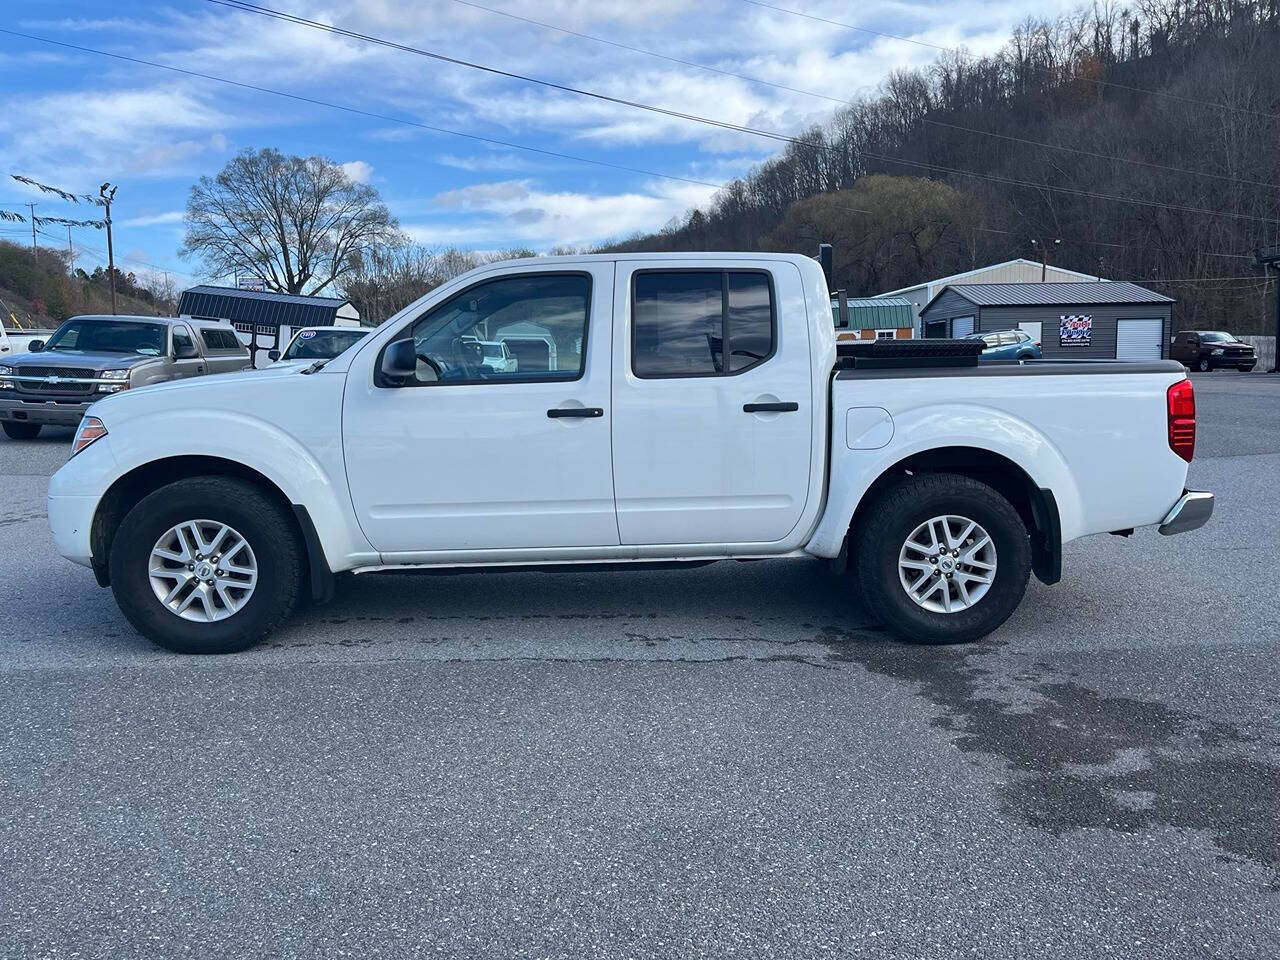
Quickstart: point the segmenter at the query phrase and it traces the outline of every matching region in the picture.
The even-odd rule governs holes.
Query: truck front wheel
[[[26,422],[5,420],[0,425],[8,438],[16,440],[26,440],[35,439],[41,431],[41,424]]]
[[[236,652],[254,645],[270,633],[296,606],[303,584],[303,551],[294,522],[282,505],[251,482],[229,477],[203,477],[178,480],[147,495],[123,519],[112,542],[109,560],[110,581],[119,607],[133,626],[158,645],[175,652],[197,654]]]
[[[892,486],[867,507],[851,535],[852,572],[868,611],[894,634],[913,643],[944,644],[968,642],[983,637],[1004,623],[1017,607],[1025,591],[1031,567],[1030,545],[1026,528],[1014,507],[992,487],[968,477],[950,474],[923,474],[908,477]]]

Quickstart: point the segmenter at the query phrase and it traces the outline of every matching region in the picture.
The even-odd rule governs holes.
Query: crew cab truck
[[[849,585],[888,628],[908,640],[935,643],[972,641],[1001,625],[1020,602],[1031,571],[1048,584],[1059,579],[1062,543],[1087,535],[1154,525],[1171,534],[1203,525],[1213,509],[1213,495],[1184,489],[1195,432],[1193,392],[1181,364],[1104,361],[976,363],[968,367],[871,365],[837,355],[825,274],[806,256],[767,254],[637,255],[534,258],[487,265],[439,287],[330,362],[189,381],[108,397],[93,406],[78,431],[71,459],[50,480],[48,514],[58,550],[110,586],[130,623],[160,645],[183,652],[228,652],[248,647],[272,632],[304,597],[325,599],[337,573],[429,568],[513,569],[820,557],[850,571]],[[548,369],[499,372],[484,364],[473,344],[517,335],[546,337],[556,346]]]
[[[193,325],[184,319],[155,317],[86,315],[73,317],[61,324],[47,340],[31,342],[32,352],[0,358],[0,427],[10,439],[34,439],[45,425],[77,426],[88,407],[104,396],[147,385],[216,373],[242,370],[249,364],[249,354],[230,324],[198,320]]]

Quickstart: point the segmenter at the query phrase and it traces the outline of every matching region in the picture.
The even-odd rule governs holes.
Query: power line
[[[427,58],[606,102],[790,144],[802,148],[832,152],[830,145],[812,143],[804,138],[673,110],[523,75],[356,32],[239,0],[207,0],[215,4],[398,50]],[[971,177],[992,182],[1097,199],[1268,224],[1280,223],[1270,218],[1083,190],[960,169],[873,153],[860,150],[861,157],[883,162]]]
[[[965,59],[974,60],[974,56],[961,49],[879,31],[758,0],[741,0],[747,4],[806,19],[872,35],[917,45],[952,54]],[[1233,106],[1119,83],[1085,76],[1077,76],[1072,78],[1094,84],[1221,110],[1226,110],[1273,119],[1280,119],[1280,115],[1268,112]],[[1053,68],[1027,63],[1028,68],[1051,74]]]
[[[467,0],[452,0],[454,3],[577,38],[621,49],[711,73],[736,79],[845,106],[857,106],[855,101],[778,83],[754,76],[735,72],[661,53],[656,51],[569,29]],[[951,129],[1045,148],[1058,151],[1183,174],[1280,190],[1278,184],[1203,171],[1192,170],[1154,162],[1099,153],[1049,142],[1011,136],[977,128],[921,117],[920,122],[934,127]]]
[[[720,183],[654,171],[587,157],[580,156],[495,138],[450,129],[405,118],[372,111],[219,76],[31,34],[0,28],[0,33],[94,55],[162,70],[312,105],[340,111],[382,122],[392,123],[534,154],[672,181],[721,189],[728,187],[728,183]],[[865,210],[843,206],[838,208],[857,213],[871,213]]]

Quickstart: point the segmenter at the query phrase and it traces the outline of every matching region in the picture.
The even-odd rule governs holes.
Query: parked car
[[[5,357],[0,367],[0,426],[10,439],[34,439],[44,425],[78,425],[89,406],[101,397],[160,382],[242,370],[249,364],[249,353],[229,324],[177,318],[90,315],[68,318],[47,339],[31,341],[32,352]]]
[[[344,326],[302,327],[295,334],[283,352],[275,350],[268,351],[268,357],[272,362],[309,361],[333,358],[372,332],[367,328]]]
[[[1193,369],[1205,372],[1224,367],[1250,372],[1257,364],[1257,355],[1253,346],[1238,340],[1230,334],[1222,331],[1181,331],[1171,340],[1170,357]]]
[[[323,601],[340,571],[666,564],[685,566],[717,560],[820,557],[855,573],[850,584],[876,619],[907,640],[940,644],[973,640],[1003,624],[1021,601],[1030,572],[1049,585],[1060,578],[1063,544],[1083,536],[1155,525],[1166,535],[1200,527],[1213,512],[1213,495],[1184,487],[1196,440],[1192,385],[1177,362],[1094,362],[957,366],[936,341],[870,344],[894,357],[838,355],[821,266],[799,255],[728,253],[552,257],[489,264],[444,284],[330,362],[184,382],[106,397],[88,412],[76,436],[72,457],[49,481],[48,517],[58,551],[109,584],[130,623],[158,644],[182,652],[228,652],[254,645],[288,617],[304,594]],[[463,337],[532,321],[561,347],[547,369],[506,374],[470,364]]]
[[[13,351],[13,345],[2,323],[0,323],[0,356],[11,354]]]
[[[1041,344],[1024,331],[1019,329],[983,332],[971,334],[964,338],[983,341],[984,347],[982,360],[1007,359],[1025,360],[1043,358]]]
[[[513,374],[518,372],[518,360],[512,354],[504,341],[478,341],[482,354],[481,364],[496,373],[504,373]]]

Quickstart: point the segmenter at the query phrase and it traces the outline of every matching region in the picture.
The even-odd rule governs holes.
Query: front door
[[[610,454],[610,366],[613,264],[605,261],[569,270],[526,269],[499,273],[475,283],[404,324],[396,339],[412,337],[418,361],[417,374],[398,385],[384,384],[376,372],[383,349],[362,351],[353,363],[344,398],[343,443],[353,505],[365,536],[383,554],[618,545]],[[484,362],[484,343],[504,343],[509,338],[542,344],[541,354],[525,353],[499,370]]]
[[[807,498],[814,413],[805,299],[799,270],[789,263],[761,269],[727,259],[722,267],[700,267],[694,270],[647,270],[643,264],[619,262],[614,334],[622,347],[614,352],[613,406],[614,430],[613,457],[619,534],[623,545],[773,543],[785,539],[800,519]]]
[[[179,379],[199,376],[205,373],[205,360],[196,347],[191,329],[182,323],[175,323],[172,328],[172,379]]]

